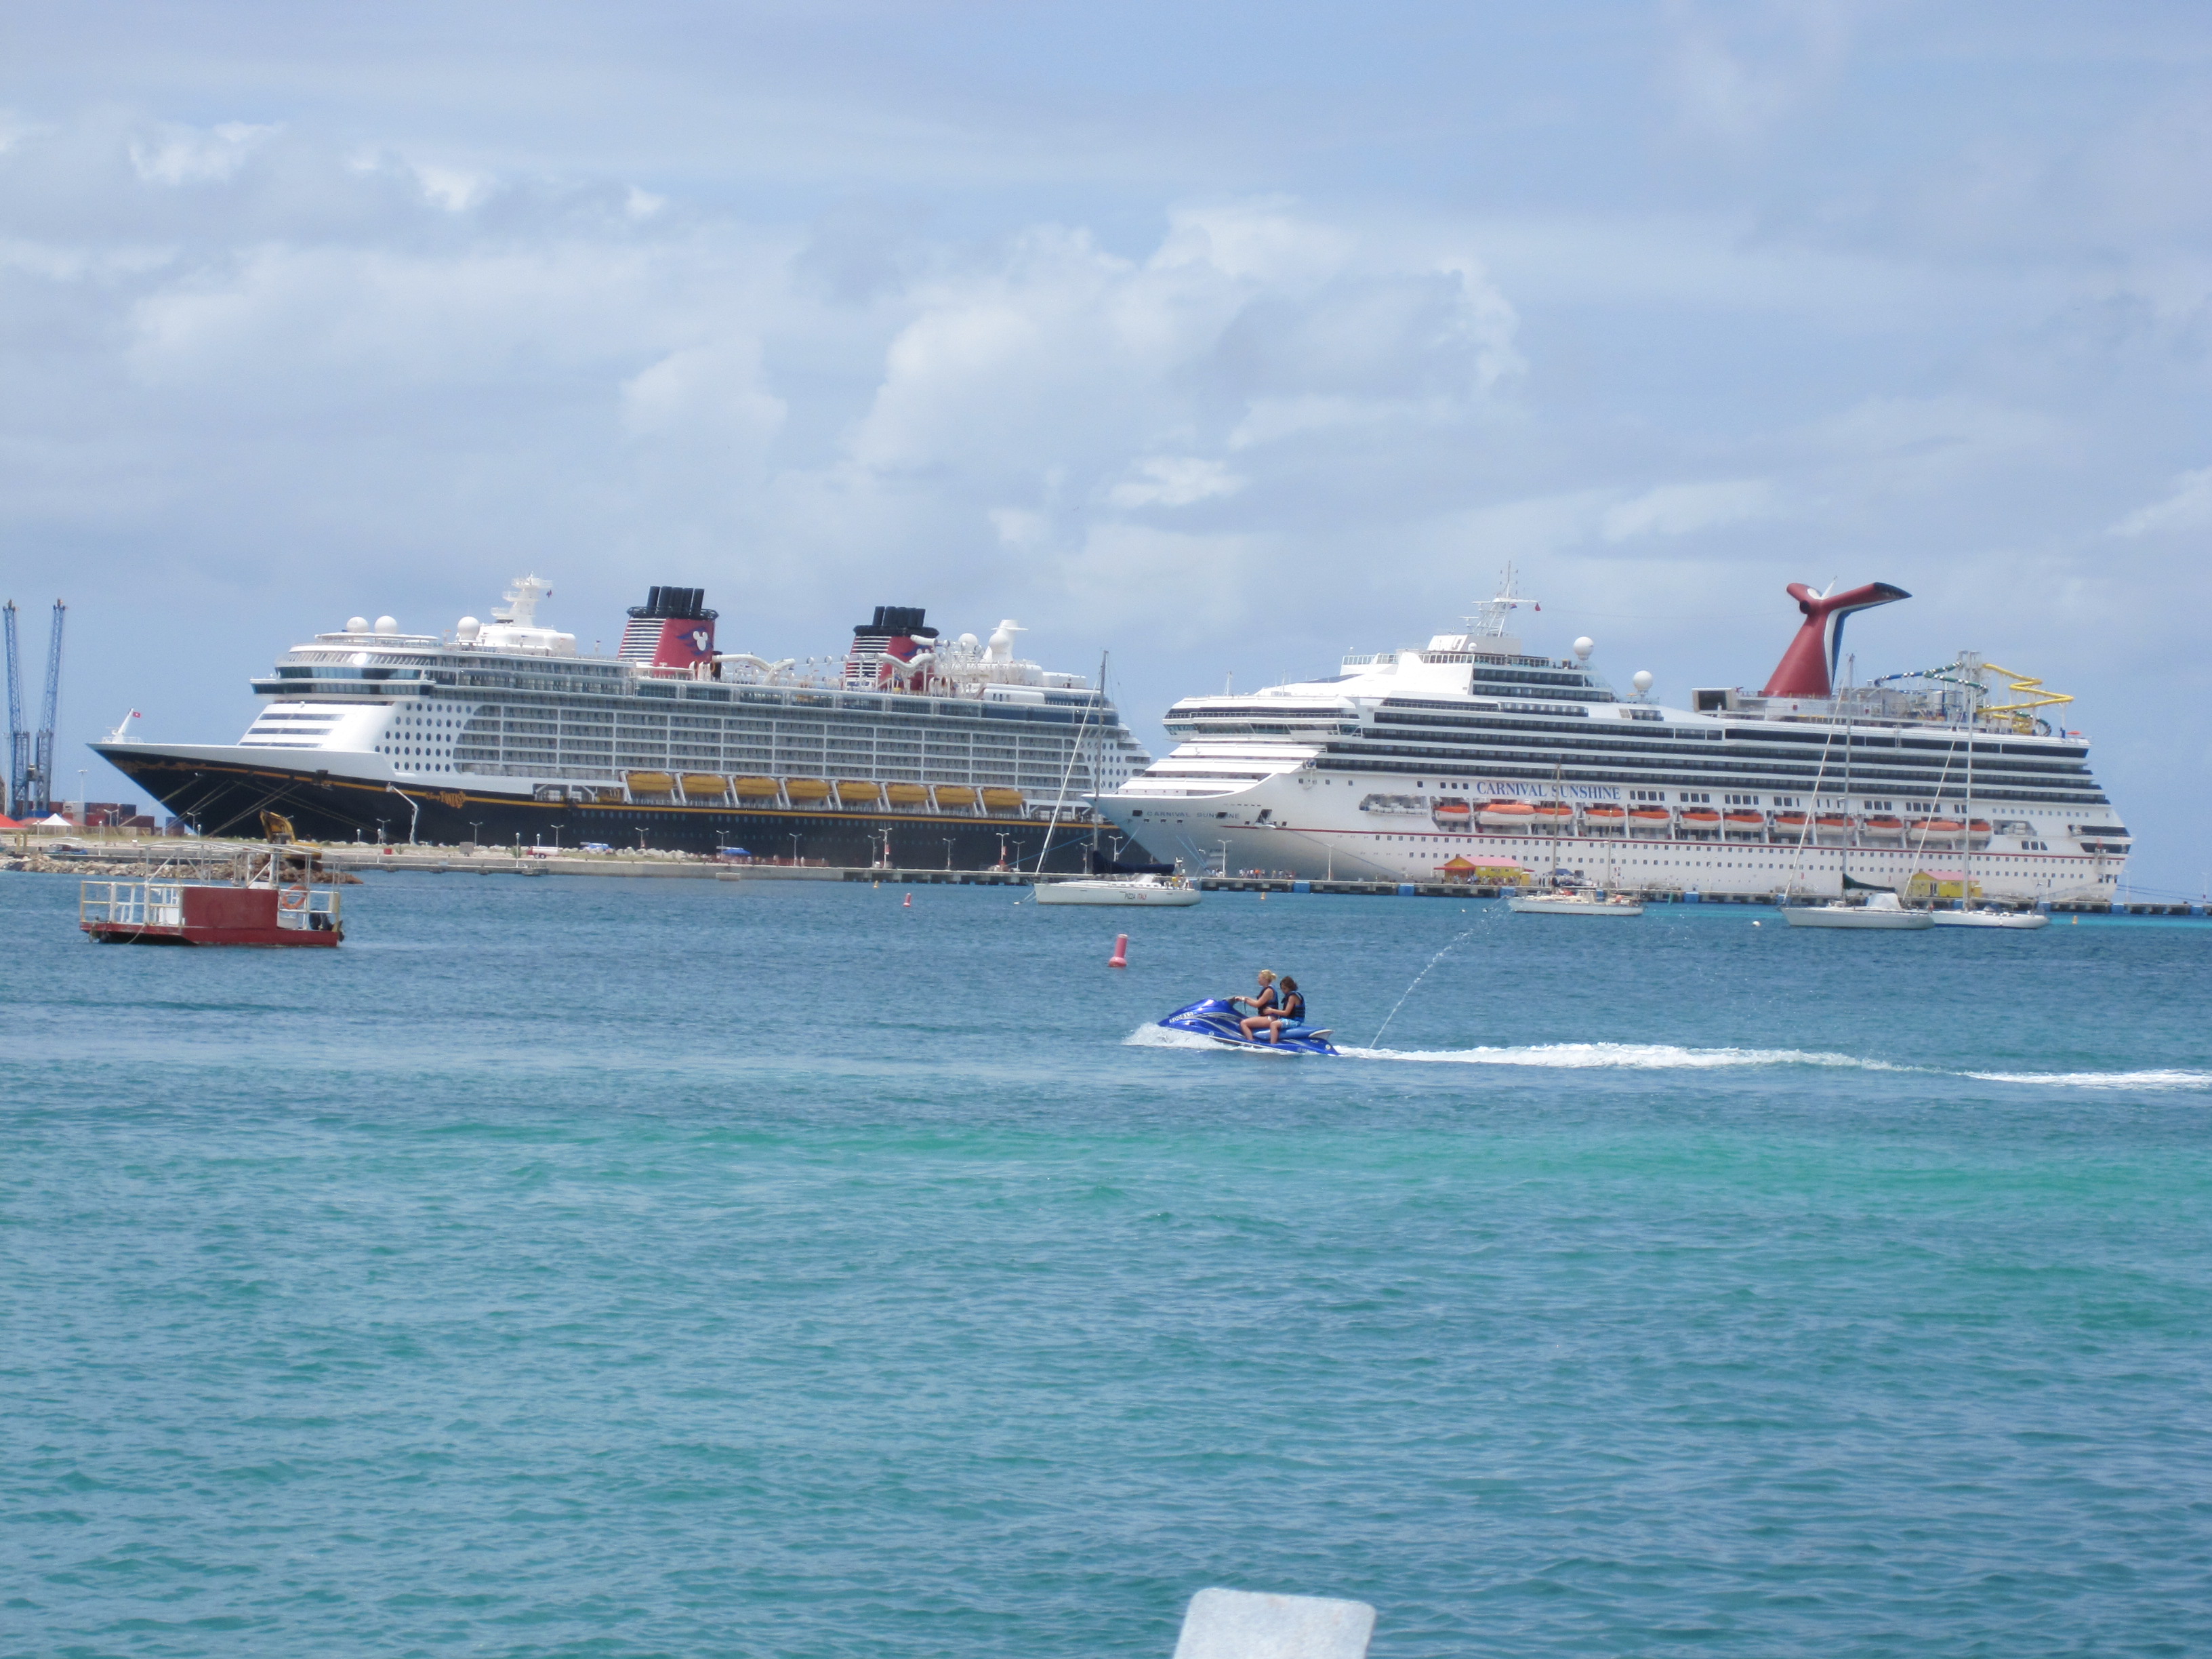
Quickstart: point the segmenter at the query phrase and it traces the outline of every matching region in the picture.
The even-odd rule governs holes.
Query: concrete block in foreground
[[[1197,1592],[1188,1607],[1173,1659],[1365,1659],[1376,1617],[1373,1607],[1359,1601],[1208,1588]]]

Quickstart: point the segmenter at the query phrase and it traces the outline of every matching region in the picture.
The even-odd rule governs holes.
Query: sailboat
[[[1932,926],[1958,928],[1993,928],[2030,932],[2048,927],[2051,917],[2042,912],[2007,910],[1972,903],[1973,757],[1972,735],[1977,723],[1971,716],[1968,729],[1965,809],[1960,827],[1960,844],[1963,850],[1960,909],[1929,911]]]
[[[1820,904],[1782,905],[1780,912],[1789,927],[1856,930],[1921,931],[1932,926],[1929,912],[1904,908],[1893,891],[1876,892],[1863,905],[1854,905],[1844,896]],[[1814,782],[1814,803],[1817,813],[1829,750],[1836,734],[1832,726],[1822,747],[1820,767]],[[1853,884],[1848,870],[1849,838],[1846,835],[1838,866],[1846,894]],[[1846,762],[1844,801],[1850,800],[1849,724],[1844,725]],[[1798,842],[1798,860],[1802,860],[1807,841],[1814,838],[1808,836]]]
[[[1556,839],[1550,860],[1554,872],[1547,890],[1509,896],[1508,908],[1512,913],[1599,916],[1622,919],[1641,917],[1644,906],[1637,896],[1612,890],[1613,853],[1612,842],[1607,844],[1607,877],[1605,889],[1578,884],[1562,886],[1558,884],[1559,854]],[[1573,818],[1573,809],[1566,802],[1562,766],[1555,764],[1555,800],[1548,812],[1541,805],[1535,809],[1540,817],[1551,823],[1556,837]]]

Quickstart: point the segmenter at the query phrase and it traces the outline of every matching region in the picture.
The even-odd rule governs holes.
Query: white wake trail
[[[2212,1073],[2176,1069],[2149,1069],[2115,1073],[2021,1073],[1967,1071],[1956,1075],[1983,1081],[2099,1090],[2135,1090],[2167,1091],[2212,1090]]]
[[[2010,1085],[2105,1091],[2180,1091],[2212,1090],[2212,1073],[2172,1068],[2111,1072],[2012,1072],[1960,1070],[1900,1064],[1832,1052],[1745,1048],[1693,1048],[1668,1044],[1561,1043],[1423,1051],[1340,1046],[1339,1056],[1365,1060],[1568,1070],[1709,1071],[1797,1066],[1958,1078]],[[1147,1024],[1133,1030],[1123,1041],[1130,1046],[1188,1050],[1225,1050],[1231,1047],[1199,1034]]]
[[[1699,1070],[1802,1066],[1899,1072],[1920,1069],[1843,1054],[1784,1049],[1717,1048],[1696,1049],[1662,1044],[1598,1043],[1567,1043],[1434,1051],[1409,1051],[1346,1047],[1340,1052],[1350,1057],[1420,1063],[1444,1063],[1561,1069]]]

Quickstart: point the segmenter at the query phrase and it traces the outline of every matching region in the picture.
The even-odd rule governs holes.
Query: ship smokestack
[[[873,687],[889,680],[891,663],[911,662],[925,641],[935,641],[939,630],[924,625],[924,607],[878,605],[871,623],[854,625],[853,644],[847,659],[845,678],[848,686]]]
[[[703,605],[704,589],[658,585],[650,587],[646,605],[630,608],[617,655],[620,660],[652,664],[655,666],[688,670],[700,663],[711,660],[714,653],[714,625],[718,612]]]
[[[1893,585],[1876,581],[1832,597],[1818,594],[1804,583],[1790,583],[1786,589],[1806,618],[1761,693],[1767,696],[1825,697],[1832,694],[1834,670],[1840,660],[1843,624],[1851,613],[1912,597]]]

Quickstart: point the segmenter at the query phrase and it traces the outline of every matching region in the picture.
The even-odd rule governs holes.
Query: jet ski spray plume
[[[1397,1013],[1428,973],[1453,949],[1477,930],[1471,927],[1455,937],[1434,955],[1408,986],[1383,1022],[1369,1047],[1378,1048],[1382,1036]]]

